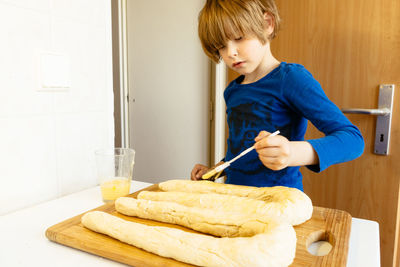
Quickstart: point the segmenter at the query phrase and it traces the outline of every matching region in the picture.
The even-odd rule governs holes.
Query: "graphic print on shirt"
[[[270,112],[260,104],[256,102],[246,103],[230,108],[228,112],[229,135],[228,146],[231,154],[227,160],[231,159],[247,148],[253,146],[255,138],[262,129],[271,132],[279,129],[282,135],[289,139],[291,135],[291,128],[289,124],[280,126],[274,124],[272,121]],[[240,166],[233,164],[232,163],[231,170],[235,172],[240,172],[246,175],[258,174],[261,171],[274,172],[273,175],[274,182],[278,182],[280,178],[286,175],[286,168],[277,172],[266,168],[259,159],[256,151],[253,151],[237,161]],[[272,105],[272,101],[265,104]]]

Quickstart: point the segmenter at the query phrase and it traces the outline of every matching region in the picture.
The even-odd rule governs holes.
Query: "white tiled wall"
[[[112,147],[114,138],[113,112],[111,40],[111,0],[0,0],[0,191],[0,215],[96,185],[93,151],[99,148]],[[65,91],[38,91],[40,74],[39,63],[41,53],[56,53],[68,57],[70,64],[70,87]]]

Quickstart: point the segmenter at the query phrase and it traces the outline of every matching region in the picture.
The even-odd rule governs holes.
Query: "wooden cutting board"
[[[319,207],[314,207],[313,215],[311,219],[304,223],[294,227],[297,235],[297,239],[296,256],[291,266],[346,266],[351,225],[351,217],[347,212]],[[171,259],[162,257],[121,242],[105,235],[94,232],[85,228],[81,223],[82,214],[66,220],[51,227],[46,230],[46,235],[48,239],[61,244],[133,266],[138,267],[185,266],[193,266],[188,264]],[[142,223],[148,225],[166,226],[181,229],[190,232],[195,232],[195,231],[176,225],[169,224],[122,215],[115,210],[114,202],[110,202],[93,210],[103,211],[127,220]],[[314,256],[307,251],[308,245],[319,240],[328,241],[333,247],[329,254],[325,256]],[[136,198],[139,192],[144,190],[151,191],[160,191],[157,184],[129,195]]]

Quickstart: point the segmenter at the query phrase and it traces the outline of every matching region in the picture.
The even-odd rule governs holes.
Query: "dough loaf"
[[[275,202],[267,202],[259,200],[231,195],[227,195],[211,193],[204,194],[196,193],[174,192],[163,192],[143,191],[138,194],[138,199],[144,199],[156,201],[160,201],[173,202],[190,207],[194,207],[206,209],[212,209],[216,211],[234,212],[242,214],[245,217],[256,217],[259,221],[268,223],[269,222],[274,221],[278,223],[287,223],[293,225],[300,224],[311,217],[311,214],[304,214],[303,210],[295,210],[295,205],[289,205],[288,201],[283,203]]]
[[[236,185],[226,184],[222,184],[209,181],[172,180],[170,180],[159,184],[159,188],[164,191],[194,193],[204,193],[202,194],[212,193],[242,197],[264,201],[267,205],[265,206],[266,211],[261,213],[269,213],[272,217],[278,221],[285,221],[293,225],[301,224],[311,218],[313,209],[311,199],[303,192],[295,188],[283,187],[284,186],[266,187],[256,187]],[[242,207],[241,210],[246,210],[246,207]],[[278,216],[282,216],[282,219],[276,218]],[[227,206],[233,206],[228,203]],[[238,203],[233,204],[237,205]]]
[[[156,201],[141,199],[136,199],[129,197],[121,197],[116,200],[115,205],[116,210],[124,215],[133,216],[174,224],[178,224],[197,231],[222,237],[252,236],[259,233],[267,232],[270,228],[275,227],[273,222],[262,222],[255,216],[248,216],[238,212],[232,212],[207,208],[188,207],[177,203],[164,201]]]
[[[285,224],[276,225],[273,229],[265,233],[255,235],[251,237],[219,238],[201,234],[189,233],[178,229],[158,226],[148,226],[143,224],[131,222],[122,219],[104,212],[96,211],[85,213],[81,220],[84,226],[94,231],[108,235],[121,241],[164,257],[167,257],[191,264],[202,266],[222,266],[227,267],[232,266],[255,267],[259,266],[266,267],[280,267],[290,265],[294,259],[296,246],[296,235],[292,226]]]

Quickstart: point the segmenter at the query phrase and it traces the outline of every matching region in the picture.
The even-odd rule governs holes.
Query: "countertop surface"
[[[45,266],[94,266],[98,267],[103,266],[124,266],[126,265],[116,262],[72,248],[58,244],[48,240],[45,235],[46,229],[53,225],[97,207],[104,204],[101,199],[99,186],[69,195],[1,216],[0,217],[1,240],[0,251],[0,266]],[[378,267],[380,263],[379,226],[377,222],[363,219],[352,218],[352,225],[350,237],[348,260],[347,267],[363,266]],[[132,181],[131,193],[151,185],[150,183]]]

